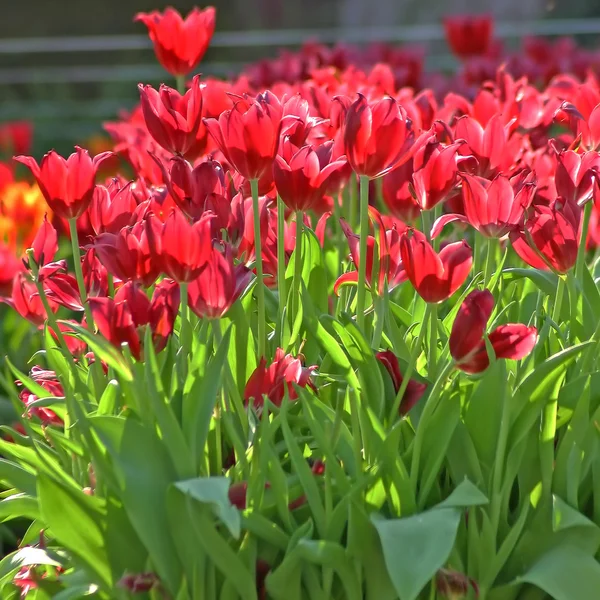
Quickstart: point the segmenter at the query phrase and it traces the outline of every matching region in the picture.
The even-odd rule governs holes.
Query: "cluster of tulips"
[[[490,18],[464,17],[446,21],[448,42],[463,66],[454,78],[423,74],[419,54],[380,46],[367,54],[315,44],[252,67],[231,82],[190,75],[203,57],[215,27],[215,10],[193,10],[185,20],[171,8],[136,17],[147,26],[158,60],[176,80],[176,87],[139,85],[140,105],[120,121],[105,124],[115,150],[93,156],[82,147],[66,158],[51,150],[38,162],[29,155],[15,157],[31,174],[48,206],[20,261],[4,259],[0,278],[4,302],[45,333],[47,348],[67,357],[66,378],[50,365],[37,364],[18,381],[18,398],[27,407],[21,423],[11,429],[1,450],[10,454],[10,444],[38,448],[26,441],[33,431],[68,430],[85,415],[69,404],[67,412],[43,399],[77,396],[66,389],[82,376],[90,385],[85,410],[96,411],[115,377],[123,387],[131,374],[146,379],[158,363],[176,398],[179,381],[184,396],[205,361],[226,360],[222,384],[216,382],[208,418],[217,423],[233,409],[247,438],[239,440],[224,426],[216,455],[188,470],[187,477],[228,475],[227,506],[219,514],[231,529],[225,510],[250,511],[276,482],[260,484],[248,460],[263,461],[248,433],[248,419],[254,429],[315,397],[324,400],[345,372],[348,426],[365,432],[363,409],[394,439],[410,430],[410,480],[415,508],[430,507],[433,482],[419,480],[428,460],[424,433],[460,371],[476,381],[501,359],[531,361],[551,330],[541,316],[551,312],[561,348],[598,337],[583,332],[581,300],[585,286],[596,286],[586,263],[600,242],[600,86],[593,72],[599,55],[530,39],[525,54],[507,56],[493,40]],[[304,490],[284,501],[285,510],[315,509],[314,496],[323,485],[329,502],[346,458],[327,455],[315,437],[306,474],[291,458]],[[507,323],[515,308],[497,303],[504,278],[529,278],[546,290],[527,322]],[[447,568],[446,555],[434,570],[432,593],[451,598],[490,592],[493,582]],[[125,574],[113,583],[124,593],[152,592],[179,599],[166,567],[151,557],[149,570]],[[246,595],[234,584],[225,597],[278,597],[277,582],[285,579],[275,556],[256,559],[256,583]],[[12,581],[24,595],[47,580],[60,580],[64,567],[33,562],[22,566]],[[97,454],[88,470],[72,472],[84,496],[102,498]],[[379,397],[364,400],[379,409],[357,408],[351,395],[374,377],[380,378]],[[128,418],[146,419],[132,392],[110,406]],[[124,162],[119,174],[99,182],[101,166],[116,153]],[[541,427],[555,441],[558,409],[555,404],[541,415]],[[372,445],[364,441],[354,448],[356,461],[378,464]],[[416,595],[390,572],[395,591],[403,600]],[[542,494],[548,490],[549,452],[543,460]],[[159,437],[176,443],[169,426],[159,422]],[[597,356],[587,347],[585,366],[592,370]],[[309,597],[354,597],[345,583],[337,595]],[[345,344],[341,356],[333,346],[336,335]],[[324,575],[323,589],[332,591],[332,576]],[[67,258],[62,240],[71,239],[71,257]],[[568,308],[572,320],[564,328],[561,317]],[[338,429],[343,416],[331,401]],[[61,528],[49,526],[61,543]],[[382,487],[395,485],[395,473]],[[500,511],[490,521],[498,528]],[[45,437],[53,449],[57,438]]]

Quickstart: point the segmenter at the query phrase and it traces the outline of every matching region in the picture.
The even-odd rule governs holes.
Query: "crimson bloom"
[[[332,177],[343,170],[347,164],[344,156],[330,162],[320,161],[325,157],[324,153],[317,153],[309,144],[297,150],[289,140],[283,139],[281,151],[276,157],[273,167],[273,176],[277,190],[283,201],[288,208],[295,211],[304,211],[312,209],[315,205],[321,201],[330,184]]]
[[[487,15],[476,16],[470,15],[458,15],[444,18],[444,26],[447,42],[454,54],[460,58],[465,58],[484,55],[490,46],[493,27],[493,22],[491,16]]]
[[[205,213],[197,223],[191,224],[179,210],[172,210],[164,224],[156,225],[156,218],[152,215],[148,217],[146,231],[152,256],[159,264],[163,272],[179,283],[187,283],[197,278],[208,261],[212,248],[212,222],[215,216],[211,213]]]
[[[264,403],[263,396],[267,396],[274,405],[280,406],[287,390],[288,395],[290,400],[296,400],[298,395],[294,388],[294,384],[303,387],[309,386],[315,388],[310,378],[317,366],[303,367],[303,356],[294,357],[290,354],[286,355],[283,349],[277,348],[273,362],[267,368],[267,362],[265,358],[261,358],[260,363],[248,380],[244,392],[244,400],[247,405],[252,399],[254,408],[261,411]]]
[[[106,232],[117,233],[124,227],[132,224],[132,216],[139,204],[135,194],[136,188],[133,182],[121,183],[118,179],[114,179],[107,185],[97,185],[88,211],[91,226],[96,235]]]
[[[138,222],[131,227],[124,227],[117,233],[104,233],[97,236],[93,246],[98,258],[110,274],[124,281],[130,280],[138,282],[147,287],[154,283],[161,271],[161,265],[155,259],[150,249],[148,231],[152,229],[156,230],[155,237],[159,237],[163,224],[156,218],[150,218]]]
[[[154,49],[157,59],[168,72],[175,76],[185,75],[194,69],[204,56],[214,32],[216,11],[213,7],[208,7],[203,10],[194,8],[184,20],[180,13],[172,7],[167,7],[163,13],[156,11],[149,13],[138,13],[133,20],[142,22],[147,26],[150,38],[154,45]]]
[[[412,158],[383,177],[382,190],[382,194],[384,202],[392,215],[406,222],[413,222],[420,216],[421,210],[414,197],[411,192],[412,182],[412,177],[414,170],[414,159]]]
[[[527,220],[523,229],[511,234],[510,239],[513,247],[516,252],[526,263],[535,268],[544,269],[550,268],[559,273],[565,273],[575,266],[579,243],[579,220],[577,216],[561,209],[559,201],[550,206],[542,205],[535,205],[533,213]]]
[[[94,193],[96,173],[102,162],[114,154],[110,152],[103,152],[92,159],[86,149],[75,146],[76,152],[72,154],[66,159],[60,156],[53,150],[43,156],[40,166],[32,156],[16,156],[15,160],[25,165],[31,170],[46,201],[53,212],[64,219],[71,219],[80,217],[90,204]]]
[[[252,271],[244,265],[234,265],[233,254],[230,245],[225,245],[224,251],[215,246],[211,251],[205,266],[198,277],[189,284],[188,292],[190,309],[200,318],[217,319],[222,317],[236,301],[247,286],[253,277]]]
[[[594,151],[587,152],[580,154],[572,150],[565,150],[557,153],[556,161],[555,183],[557,195],[563,198],[565,203],[570,203],[580,205],[591,199],[594,188],[594,183],[599,180],[600,160],[600,155]]]
[[[468,244],[464,241],[448,244],[437,254],[422,232],[412,229],[403,234],[400,240],[400,251],[402,262],[408,278],[417,292],[428,303],[438,303],[447,299],[457,291],[467,278],[472,266],[472,251]]]
[[[489,359],[484,337],[488,322],[494,307],[494,298],[489,290],[475,290],[468,295],[461,306],[454,321],[449,341],[450,352],[459,369],[471,374],[483,372],[489,365]],[[497,359],[521,360],[532,351],[537,341],[537,331],[535,327],[528,327],[522,324],[508,324],[499,326],[487,336],[494,350]]]
[[[18,272],[15,276],[12,288],[12,294],[10,299],[4,299],[2,300],[12,306],[21,316],[37,326],[42,326],[47,319],[47,315],[35,284],[30,280],[25,272]],[[49,304],[50,308],[54,313],[59,307],[53,300],[49,299]]]
[[[197,155],[198,136],[203,125],[202,120],[202,110],[203,102],[199,76],[194,76],[190,88],[182,95],[174,89],[162,84],[157,92],[151,85],[138,84],[138,88],[140,92],[141,105],[146,126],[153,139],[162,147],[173,154],[177,154],[185,156],[191,152]]]
[[[17,273],[23,270],[23,265],[14,254],[13,249],[1,243],[0,244],[0,297],[10,297],[12,292],[13,280]]]
[[[132,354],[138,361],[142,355],[143,332],[147,325],[151,329],[153,342],[157,353],[164,348],[172,332],[179,305],[179,288],[172,280],[164,279],[156,287],[151,301],[142,289],[132,282],[125,283],[116,293],[114,298],[90,298],[89,302],[93,317],[100,333],[115,346],[120,347],[124,342],[128,344]]]
[[[431,232],[432,238],[437,237],[445,225],[453,221],[460,221],[468,223],[484,236],[492,238],[501,238],[520,227],[524,219],[525,210],[531,205],[535,191],[535,185],[528,173],[522,173],[510,179],[503,175],[496,176],[492,181],[471,175],[463,175],[463,203],[464,215],[454,214],[443,215],[435,222]]]
[[[376,353],[376,357],[386,369],[391,378],[396,395],[401,388],[403,380],[398,359],[393,352],[388,350]],[[402,416],[406,415],[411,409],[422,397],[427,387],[427,385],[411,379],[409,382],[403,395],[399,409],[399,414]]]
[[[32,243],[33,257],[37,265],[42,265],[51,261],[52,261],[58,249],[58,239],[57,232],[53,225],[48,220],[46,215]]]
[[[274,94],[268,91],[253,98],[246,95],[237,99],[232,109],[222,112],[218,119],[205,119],[204,121],[217,146],[232,166],[244,177],[249,180],[258,179],[271,169],[277,153],[283,110],[280,102]]]
[[[358,99],[349,106],[346,113],[343,136],[345,152],[349,163],[358,175],[366,176],[372,179],[380,177],[397,167],[410,158],[410,153],[414,140],[412,124],[405,111],[394,98],[387,96],[370,104],[363,94],[358,94]]]
[[[21,381],[16,381],[17,386],[22,388],[19,394],[19,398],[23,404],[27,407],[26,415],[29,417],[37,417],[45,425],[63,425],[62,419],[55,414],[57,413],[46,407],[31,407],[31,405],[40,398],[24,387]],[[47,396],[58,397],[64,396],[64,390],[54,371],[46,370],[36,365],[32,367],[29,376],[34,382],[47,391]]]

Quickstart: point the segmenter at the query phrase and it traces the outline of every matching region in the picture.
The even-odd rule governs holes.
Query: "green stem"
[[[188,356],[191,349],[191,336],[188,305],[189,304],[188,297],[188,283],[180,283],[180,317],[181,321],[180,340],[181,346],[183,349],[185,355]]]
[[[258,354],[259,358],[265,357],[266,351],[266,325],[265,296],[263,278],[262,247],[261,238],[260,216],[259,203],[258,179],[253,179],[250,181],[253,204],[253,212],[256,264],[257,281],[256,286],[256,291],[258,307]]]
[[[374,327],[371,347],[376,350],[379,350],[387,309],[387,303],[386,299],[387,293],[387,288],[386,288],[383,295],[374,295]]]
[[[429,320],[429,316],[432,304],[427,304],[424,316],[421,324],[421,328],[416,342],[413,347],[405,373],[403,375],[403,380],[395,399],[389,416],[389,425],[392,426],[397,418],[402,399],[406,390],[412,374],[415,369],[417,360],[421,352],[421,348],[427,328],[427,324]]]
[[[360,329],[364,331],[365,319],[366,277],[367,251],[367,240],[369,229],[368,205],[369,185],[369,178],[364,175],[360,177],[360,228],[358,281],[356,311],[357,320],[357,324]]]
[[[431,381],[435,379],[437,368],[437,343],[438,339],[437,322],[437,304],[431,304],[429,316],[430,316],[429,331],[430,337],[428,351],[428,376]]]
[[[412,486],[415,492],[417,491],[418,476],[421,452],[425,433],[429,422],[437,406],[437,401],[440,394],[447,379],[454,368],[454,363],[450,361],[437,379],[424,407],[415,432],[413,452],[411,462],[410,478]]]
[[[302,261],[302,240],[304,228],[303,216],[303,211],[299,210],[296,213],[296,234],[294,258],[293,292],[292,297],[292,307],[293,319],[295,319],[298,311],[301,291]]]
[[[558,325],[560,324],[560,317],[566,284],[564,276],[558,275],[558,283],[556,292],[556,296],[554,302],[552,317],[553,321]]]
[[[186,90],[186,84],[185,75],[177,75],[175,76],[176,88],[180,95],[181,95],[185,94]]]
[[[577,293],[576,276],[571,269],[566,276],[567,289],[568,293],[570,310],[570,319],[569,334],[568,338],[570,343],[574,344],[576,339],[575,332],[575,324],[577,323],[578,305],[578,300],[579,294]]]
[[[503,386],[502,391],[502,410],[495,456],[492,484],[491,507],[491,517],[492,527],[497,536],[500,514],[502,503],[502,497],[501,493],[503,477],[503,470],[507,444],[510,427],[510,407],[509,400]]]
[[[484,287],[487,287],[491,279],[495,256],[496,252],[497,240],[494,238],[489,238],[487,241],[487,249],[485,266],[484,277]]]
[[[81,263],[81,257],[79,245],[77,228],[76,224],[77,220],[77,218],[69,219],[69,225],[75,273],[82,304],[83,305],[86,319],[90,332],[94,332],[94,323],[90,307],[87,301],[87,292],[85,286]]]
[[[115,292],[114,283],[114,279],[112,274],[108,273],[107,275],[108,289],[109,297],[110,297],[114,298]]]
[[[580,283],[583,290],[583,276],[585,267],[586,247],[587,237],[593,205],[592,201],[588,201],[585,205],[582,227],[576,262],[576,276]]]
[[[284,327],[283,326],[283,315],[285,311],[287,297],[286,292],[285,273],[286,269],[285,258],[285,206],[279,195],[277,197],[277,213],[278,217],[277,224],[277,277],[279,308],[279,322],[281,329],[281,340],[280,345],[283,346]]]
[[[354,228],[356,224],[356,213],[358,205],[357,198],[357,189],[356,176],[353,174],[350,179],[348,185],[348,222],[351,228]]]

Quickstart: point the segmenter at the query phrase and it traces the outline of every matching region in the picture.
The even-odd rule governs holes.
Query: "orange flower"
[[[0,194],[0,240],[8,244],[18,255],[30,246],[36,233],[40,226],[48,209],[40,190],[37,185],[33,185],[23,182],[15,182],[7,185]]]

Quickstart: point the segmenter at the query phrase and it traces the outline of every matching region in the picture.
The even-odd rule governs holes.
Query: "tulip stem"
[[[586,251],[586,246],[589,227],[593,205],[592,201],[588,201],[585,205],[581,233],[576,262],[576,276],[580,283],[583,290],[583,277],[585,265]]]
[[[487,249],[485,266],[484,275],[484,287],[487,287],[491,279],[493,267],[493,261],[495,257],[496,245],[497,240],[494,238],[489,238],[486,245]]]
[[[186,84],[185,75],[176,75],[175,78],[177,92],[181,95],[185,94],[186,88]]]
[[[358,281],[356,310],[357,322],[358,327],[364,331],[365,321],[366,274],[367,250],[367,240],[369,228],[368,206],[369,194],[369,178],[361,174],[360,181],[360,228]],[[357,257],[353,257],[355,262]]]
[[[261,234],[259,200],[258,179],[253,179],[250,181],[253,205],[253,218],[254,230],[255,252],[256,257],[255,262],[257,278],[256,289],[258,308],[258,353],[259,359],[265,357],[266,345],[266,323],[265,300],[263,277],[262,249]]]
[[[285,259],[285,206],[279,194],[277,197],[277,277],[279,308],[279,322],[281,329],[281,346],[283,346],[284,331],[283,322],[283,316],[286,305],[286,291],[285,274],[286,270]]]
[[[387,308],[387,289],[385,289],[383,295],[374,295],[374,328],[371,347],[379,351]]]
[[[294,321],[298,311],[301,290],[302,260],[302,241],[304,225],[303,218],[303,211],[299,210],[296,213],[296,234],[294,258],[293,292],[292,297],[292,317]]]
[[[78,238],[77,225],[77,218],[73,218],[69,220],[69,225],[75,273],[81,300],[84,309],[86,321],[89,329],[92,333],[94,330],[94,323],[90,307],[87,301],[87,293],[84,280],[81,263],[81,257]]]
[[[191,336],[190,325],[188,310],[188,283],[179,283],[180,291],[180,317],[181,321],[180,338],[181,346],[185,355],[188,356],[191,348],[190,347]]]
[[[437,343],[438,339],[437,324],[437,304],[430,304],[430,309],[429,313],[430,321],[429,325],[430,327],[429,333],[430,335],[428,351],[428,376],[431,381],[435,379],[437,368]]]
[[[413,347],[406,370],[403,376],[402,382],[394,401],[389,417],[389,426],[393,425],[398,415],[402,400],[416,366],[417,360],[420,354],[427,326],[432,305],[428,303],[426,307],[418,337]]]

